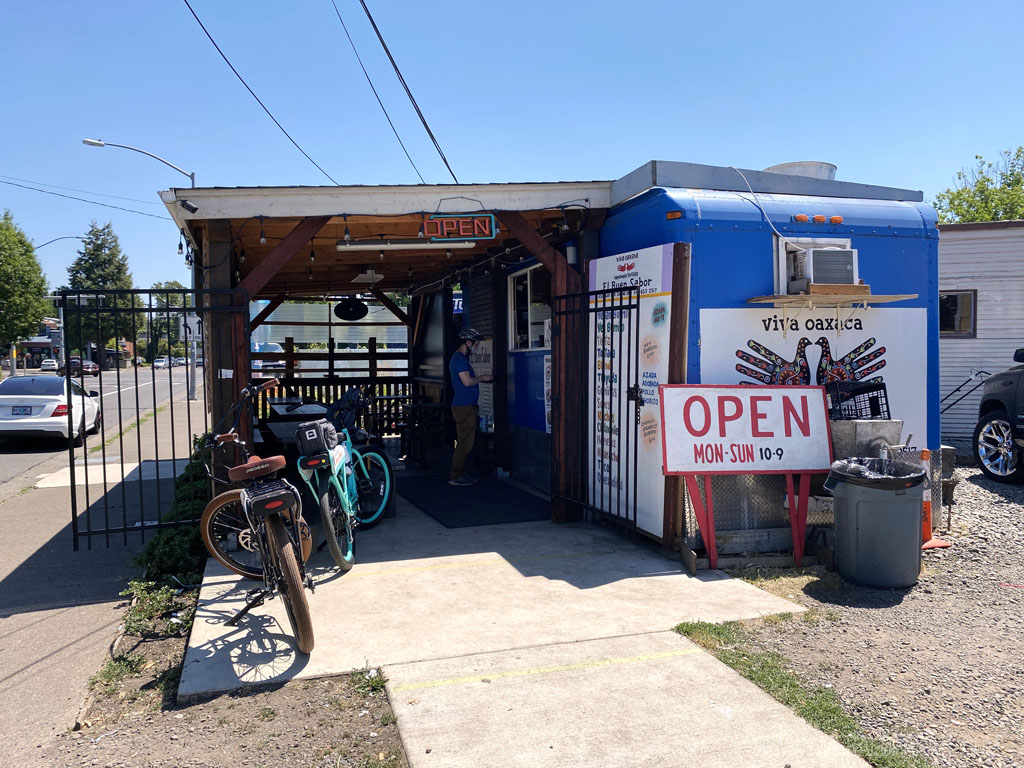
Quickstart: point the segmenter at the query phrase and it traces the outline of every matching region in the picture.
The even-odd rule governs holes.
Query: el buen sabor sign
[[[811,473],[828,472],[831,462],[831,444],[824,387],[810,386],[662,385],[660,389],[662,427],[663,471],[665,475],[682,475],[692,502],[712,568],[717,567],[717,552],[715,546],[711,476],[723,474],[786,474],[795,560],[799,565],[805,536],[807,503]],[[705,500],[701,498],[697,475],[704,475]],[[799,475],[799,495],[794,494],[794,475]]]

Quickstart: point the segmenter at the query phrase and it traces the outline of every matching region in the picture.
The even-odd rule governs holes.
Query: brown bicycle
[[[239,439],[237,428],[242,418],[251,418],[253,401],[260,391],[277,386],[278,380],[272,379],[264,383],[244,388],[227,416],[235,415],[232,427],[224,433],[211,435],[205,446],[212,456],[214,451],[228,445],[237,446],[242,462],[227,469],[228,481],[241,487],[219,494],[208,504],[202,516],[201,533],[205,546],[211,555],[229,570],[244,577],[264,580],[264,588],[248,591],[246,605],[225,623],[233,627],[253,608],[279,595],[283,601],[299,650],[308,654],[314,646],[314,637],[305,588],[313,591],[313,582],[303,566],[311,550],[311,534],[303,518],[299,491],[280,474],[287,464],[284,456],[261,458],[250,453],[245,443]],[[222,482],[207,463],[207,474],[217,482]]]

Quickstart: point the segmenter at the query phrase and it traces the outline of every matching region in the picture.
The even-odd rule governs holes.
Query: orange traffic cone
[[[931,501],[925,500],[922,505],[922,550],[926,550],[938,548],[948,548],[952,545],[946,541],[932,537],[932,520]]]

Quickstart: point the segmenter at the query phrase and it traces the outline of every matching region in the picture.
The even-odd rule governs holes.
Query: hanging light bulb
[[[308,280],[312,281],[313,279],[313,273],[312,266],[310,266],[308,274]]]
[[[379,258],[382,262],[384,260],[385,256],[384,251],[380,251],[379,254]]]
[[[266,246],[267,240],[263,226],[263,218],[262,214],[259,218],[261,227],[259,239],[259,243]]]
[[[409,267],[408,273],[408,277],[411,278],[413,277],[413,269],[411,265]]]
[[[421,238],[425,237],[424,226],[424,220],[421,216],[421,221],[418,233],[418,237]]]
[[[309,259],[311,264],[315,261],[315,254],[314,250],[311,245],[311,250],[309,255]]]
[[[239,258],[239,262],[243,264],[245,263],[246,256],[246,252],[244,248],[240,251]]]
[[[178,252],[179,256],[184,254],[183,235],[183,229],[181,229],[179,235]]]
[[[344,239],[346,242],[350,240],[350,234],[347,222],[347,216],[348,215],[344,216],[345,224]]]
[[[451,251],[449,248],[446,252],[446,259],[451,259]]]

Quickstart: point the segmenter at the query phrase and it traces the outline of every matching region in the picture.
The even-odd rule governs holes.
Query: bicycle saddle
[[[242,482],[279,471],[287,466],[285,456],[278,455],[264,459],[254,455],[245,463],[228,469],[228,477],[230,481],[235,483]]]

